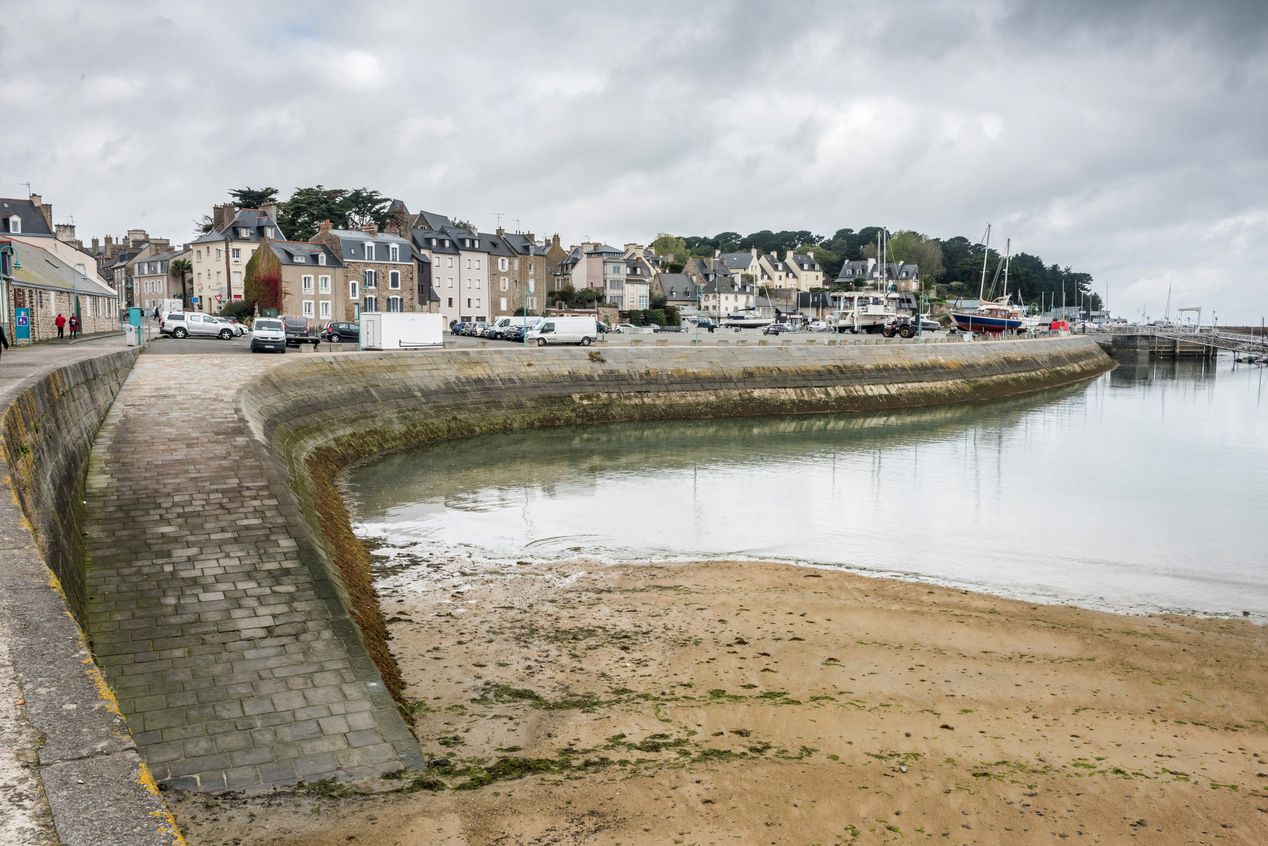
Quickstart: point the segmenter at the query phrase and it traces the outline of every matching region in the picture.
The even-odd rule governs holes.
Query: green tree
[[[653,251],[659,255],[669,257],[672,263],[685,264],[688,258],[688,245],[683,238],[665,233],[660,233],[650,246]]]
[[[254,304],[248,302],[244,299],[230,302],[225,304],[220,311],[220,316],[228,318],[235,318],[245,323],[254,314]]]
[[[921,280],[934,285],[944,273],[943,255],[940,243],[919,233],[910,230],[897,232],[889,238],[887,249],[890,261],[918,264]]]
[[[237,207],[259,209],[266,205],[277,202],[277,189],[272,187],[258,188],[244,187],[228,191],[229,195]]]
[[[192,263],[186,259],[175,259],[170,262],[169,267],[169,274],[177,277],[180,281],[182,306],[187,308],[189,305],[189,296],[186,286],[186,281],[190,273],[192,273]]]
[[[278,226],[294,240],[309,240],[318,232],[319,226],[324,220],[330,220],[335,229],[359,229],[371,223],[381,227],[388,223],[390,200],[376,191],[365,188],[350,189],[329,188],[320,184],[310,187],[296,189],[290,198],[278,206]]]
[[[244,279],[243,301],[250,305],[253,312],[257,306],[261,310],[272,308],[280,310],[282,306],[281,273],[280,262],[267,241],[259,246],[247,264]]]

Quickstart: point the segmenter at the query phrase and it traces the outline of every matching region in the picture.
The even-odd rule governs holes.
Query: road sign
[[[191,299],[192,304],[197,305],[200,303],[200,297],[196,296],[192,296]]]
[[[15,308],[15,341],[30,341],[31,337],[30,322],[30,309],[25,307]]]
[[[221,302],[223,298],[222,295],[217,294],[219,295],[215,295],[215,299],[217,303]]]

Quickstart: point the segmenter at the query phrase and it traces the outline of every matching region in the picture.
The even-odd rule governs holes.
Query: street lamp
[[[82,333],[82,321],[80,314],[79,303],[77,289],[77,280],[79,275],[87,276],[84,263],[77,263],[75,267],[77,273],[72,276],[72,313],[75,317],[80,330]]]

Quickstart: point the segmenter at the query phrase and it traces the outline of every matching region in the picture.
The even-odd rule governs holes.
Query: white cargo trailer
[[[401,312],[368,312],[360,315],[361,348],[371,350],[411,350],[443,347],[444,315]]]

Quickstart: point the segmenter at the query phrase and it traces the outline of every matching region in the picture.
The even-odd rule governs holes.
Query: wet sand
[[[629,566],[520,564],[509,572],[433,562],[423,580],[403,574],[380,584],[394,649],[406,679],[422,747],[435,766],[366,788],[385,792],[370,796],[327,785],[257,798],[169,796],[191,844],[427,844],[646,844],[1053,843],[1261,844],[1268,842],[1268,629],[1238,620],[1124,616],[1013,601],[951,589],[790,566],[740,563]]]

